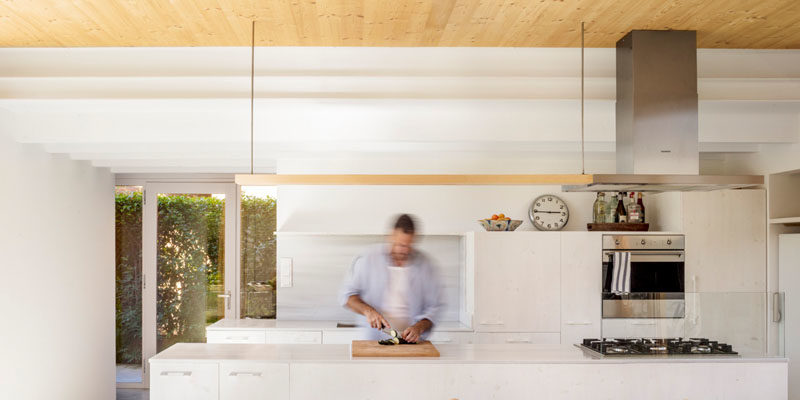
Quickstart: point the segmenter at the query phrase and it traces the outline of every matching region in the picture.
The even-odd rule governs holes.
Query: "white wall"
[[[8,399],[62,399],[107,400],[115,397],[114,233],[113,175],[106,169],[93,168],[87,163],[47,154],[37,146],[17,144],[0,131],[0,252],[2,259],[0,276],[4,278],[0,325],[0,397]]]

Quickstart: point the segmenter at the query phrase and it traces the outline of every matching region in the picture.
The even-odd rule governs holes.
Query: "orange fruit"
[[[498,218],[502,220],[503,219],[505,218],[505,215],[502,213],[498,215]]]
[[[493,214],[491,218],[491,220],[498,220],[499,218],[500,217],[496,214]]]

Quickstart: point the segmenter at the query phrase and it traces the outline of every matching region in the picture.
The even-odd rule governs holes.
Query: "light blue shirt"
[[[340,294],[340,303],[344,306],[351,295],[357,295],[366,303],[381,313],[386,300],[385,295],[388,288],[389,274],[388,267],[394,264],[389,255],[389,245],[381,244],[369,248],[367,252],[357,257],[344,281]],[[408,307],[412,325],[423,319],[429,319],[434,325],[437,321],[437,316],[443,305],[441,286],[433,264],[426,255],[418,251],[413,250],[404,268],[409,268]],[[357,322],[363,329],[364,340],[375,340],[388,338],[387,336],[370,327],[364,315],[358,315]],[[430,331],[424,333],[421,337],[426,338]]]

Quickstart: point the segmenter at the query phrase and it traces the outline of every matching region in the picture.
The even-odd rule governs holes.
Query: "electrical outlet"
[[[284,288],[288,288],[293,286],[293,278],[292,280],[293,273],[293,262],[292,258],[280,258],[280,287]]]

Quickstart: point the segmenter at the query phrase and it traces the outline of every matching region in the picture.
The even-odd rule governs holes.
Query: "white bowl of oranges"
[[[512,220],[501,213],[499,214],[495,214],[490,218],[478,220],[479,223],[483,226],[486,231],[513,231],[521,225],[522,221],[520,220]]]

